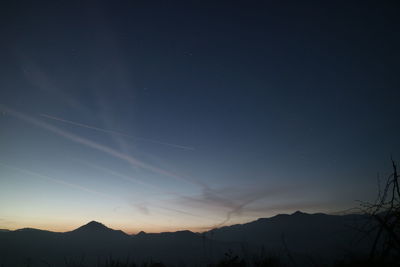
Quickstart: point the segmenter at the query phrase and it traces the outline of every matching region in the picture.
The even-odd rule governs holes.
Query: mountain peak
[[[84,226],[93,227],[106,227],[105,225],[99,222],[92,220],[94,221],[91,221]]]
[[[111,230],[111,229],[107,227],[103,224],[99,222],[95,221],[90,221],[90,222],[80,227],[73,231],[97,231],[107,231]]]
[[[82,236],[86,238],[116,238],[125,237],[128,235],[127,234],[120,230],[115,230],[110,228],[99,222],[95,221],[90,221],[90,222],[68,233],[73,235]]]
[[[138,236],[142,236],[146,235],[146,232],[142,231],[140,231],[140,232],[135,235]]]
[[[291,215],[298,215],[296,216],[302,215],[306,215],[307,213],[302,212],[298,210],[298,211],[295,212]]]

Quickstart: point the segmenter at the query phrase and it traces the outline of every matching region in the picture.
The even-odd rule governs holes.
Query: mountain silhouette
[[[73,232],[86,231],[108,231],[113,229],[107,227],[103,224],[99,222],[95,221],[92,221],[74,230],[73,231]]]
[[[322,261],[343,257],[347,253],[365,253],[370,247],[370,242],[366,239],[362,242],[358,242],[360,235],[358,230],[367,219],[365,215],[329,215],[320,213],[310,214],[298,211],[290,215],[282,214],[267,218],[263,218],[247,223],[227,226],[211,230],[200,234],[189,231],[154,233],[139,232],[135,235],[129,235],[119,230],[111,229],[99,222],[92,221],[72,231],[61,233],[28,228],[11,231],[0,231],[0,264],[7,266],[14,266],[23,265],[22,259],[32,258],[31,266],[39,266],[42,259],[56,266],[64,264],[65,258],[78,261],[85,255],[85,262],[91,264],[104,260],[111,256],[116,259],[126,260],[127,258],[139,261],[153,260],[176,264],[182,263],[191,264],[202,264],[220,259],[229,250],[239,255],[244,253],[251,254],[259,253],[262,249],[281,255],[286,255],[288,250],[300,263],[310,257],[315,256]]]
[[[255,221],[248,223],[229,226],[214,229],[205,233],[208,238],[228,242],[235,242],[247,245],[251,251],[262,247],[267,250],[279,253],[285,253],[288,249],[292,254],[303,255],[317,255],[322,258],[339,258],[345,251],[349,254],[361,254],[370,248],[370,242],[367,240],[359,241],[364,235],[359,231],[368,219],[368,216],[355,214],[347,215],[329,215],[321,213],[310,214],[297,211],[291,215],[285,214],[280,214],[270,218],[261,218]]]
[[[70,235],[72,235],[76,237],[78,236],[86,238],[114,238],[118,239],[119,238],[128,237],[128,235],[122,231],[120,230],[116,230],[109,228],[100,222],[92,221],[72,231],[64,233]]]

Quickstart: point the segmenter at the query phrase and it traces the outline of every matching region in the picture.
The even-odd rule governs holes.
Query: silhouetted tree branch
[[[382,259],[389,258],[400,259],[400,191],[398,179],[399,179],[396,162],[392,159],[392,164],[393,172],[387,179],[382,192],[379,187],[378,197],[374,203],[362,203],[362,209],[365,213],[369,214],[371,218],[370,223],[365,231],[369,235],[373,235],[373,242],[369,256],[371,260],[377,257]]]

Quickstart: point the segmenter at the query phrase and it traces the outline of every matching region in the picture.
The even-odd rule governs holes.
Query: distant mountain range
[[[272,253],[277,256],[294,258],[306,266],[311,257],[315,261],[323,262],[341,258],[351,254],[353,255],[367,252],[372,242],[367,238],[360,240],[363,236],[359,230],[368,219],[365,215],[329,215],[320,213],[314,214],[303,213],[298,211],[290,215],[283,214],[268,218],[261,218],[253,222],[223,227],[202,233],[194,233],[190,231],[185,231],[158,233],[149,234],[141,232],[136,235],[129,235],[119,230],[113,230],[98,222],[93,221],[70,232],[60,233],[28,228],[12,231],[0,230],[0,266],[18,266],[29,261],[31,266],[43,266],[44,261],[54,266],[62,266],[67,261],[94,263],[109,258],[126,260],[130,259],[138,262],[152,260],[170,263],[204,264],[218,260],[229,250],[243,258],[262,253]]]

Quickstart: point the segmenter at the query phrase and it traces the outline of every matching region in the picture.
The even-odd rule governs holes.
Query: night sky
[[[93,220],[130,233],[172,231],[183,229],[198,231],[295,211],[336,213],[359,205],[358,200],[370,201],[376,197],[378,172],[383,179],[390,171],[390,157],[400,161],[399,149],[400,63],[399,7],[395,1],[358,2],[318,1],[306,3],[301,1],[77,1],[3,1],[0,9],[0,228],[14,229],[25,227],[67,231]]]

